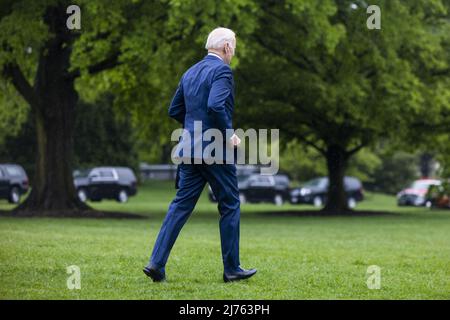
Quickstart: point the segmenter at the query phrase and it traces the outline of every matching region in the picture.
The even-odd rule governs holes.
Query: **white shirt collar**
[[[210,52],[209,51],[208,55],[211,55],[216,57],[223,61],[223,59],[218,55],[214,53]]]

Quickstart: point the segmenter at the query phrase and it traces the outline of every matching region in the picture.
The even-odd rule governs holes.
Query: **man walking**
[[[169,116],[183,124],[185,131],[193,138],[185,140],[192,146],[190,154],[182,154],[183,163],[179,164],[179,173],[178,190],[175,198],[170,205],[157,239],[148,265],[142,271],[156,282],[165,281],[165,267],[171,250],[181,229],[191,214],[206,183],[210,185],[217,200],[220,216],[220,224],[221,246],[224,269],[223,278],[225,282],[236,281],[249,278],[256,273],[256,269],[247,270],[240,268],[239,253],[239,238],[240,206],[235,163],[217,163],[208,164],[202,159],[197,159],[194,153],[195,145],[199,142],[194,137],[194,122],[201,122],[203,131],[210,129],[218,129],[225,135],[226,130],[232,129],[232,117],[234,106],[234,84],[232,71],[229,65],[235,52],[236,44],[235,34],[232,30],[224,28],[217,28],[210,33],[207,40],[206,47],[208,54],[205,58],[187,70],[182,77],[169,109]],[[241,142],[234,134],[228,142],[236,146]],[[205,147],[202,138],[201,147]]]

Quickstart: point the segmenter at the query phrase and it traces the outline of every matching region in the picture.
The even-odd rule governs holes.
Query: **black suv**
[[[20,202],[21,195],[25,194],[29,188],[29,181],[27,175],[25,171],[20,165],[12,164],[0,164],[0,199],[7,199],[11,203],[16,204]]]
[[[282,205],[285,201],[289,201],[289,178],[285,175],[281,174],[277,175],[268,175],[252,174],[250,175],[238,176],[238,185],[240,196],[240,200],[241,204],[247,202],[251,203],[268,202],[278,205]],[[216,202],[216,199],[210,187],[209,189],[209,197],[211,201]]]
[[[321,178],[316,178],[307,182],[301,187],[292,189],[290,193],[291,197],[291,203],[296,204],[302,203],[311,204],[317,207],[321,207],[326,202],[326,198],[328,191],[328,187],[329,181],[327,177],[319,177]],[[344,177],[344,186],[348,201],[348,205],[351,209],[356,206],[356,202],[363,200],[363,186],[359,179],[352,177]]]
[[[74,172],[74,184],[76,188],[79,199],[84,202],[88,200],[95,201],[100,201],[103,199],[114,199],[122,203],[127,202],[129,197],[135,195],[137,192],[137,180],[135,174],[130,168],[122,167],[97,167],[86,171],[78,171]]]

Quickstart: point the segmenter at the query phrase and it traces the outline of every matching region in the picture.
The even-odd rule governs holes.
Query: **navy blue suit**
[[[179,167],[179,177],[177,195],[171,203],[158,236],[148,265],[164,272],[168,257],[179,233],[192,212],[206,183],[209,183],[218,202],[218,207],[220,215],[220,225],[221,245],[224,268],[224,272],[231,273],[240,271],[239,250],[239,234],[240,212],[239,192],[237,183],[236,168],[234,164],[191,164],[181,163]],[[194,128],[194,121],[202,121],[202,131],[212,128],[218,129],[225,133],[225,129],[232,129],[232,119],[234,104],[234,84],[232,72],[229,66],[216,56],[209,55],[193,66],[183,75],[169,109],[169,115],[181,123],[186,130],[193,136]],[[182,156],[193,158],[194,147],[191,154]],[[192,139],[191,144],[198,143]]]
[[[221,160],[225,160],[225,153],[235,151],[226,144],[226,129],[232,129],[232,118],[234,106],[234,86],[233,75],[230,67],[219,58],[212,55],[207,55],[204,59],[189,69],[182,77],[169,109],[169,115],[182,124],[190,139],[184,139],[181,137],[178,147],[177,156],[181,158],[187,158],[200,160],[199,162],[204,159],[203,151],[210,142],[201,135],[194,136],[194,123],[201,121],[202,133],[209,129],[217,129],[221,131],[224,138],[223,142],[222,155]],[[189,144],[190,153],[185,155],[183,151],[187,144]],[[201,152],[195,154],[196,148]]]

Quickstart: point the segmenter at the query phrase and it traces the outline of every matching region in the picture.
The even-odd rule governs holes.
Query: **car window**
[[[273,176],[273,177],[277,183],[289,183],[289,178],[286,176]]]
[[[269,177],[261,176],[252,176],[249,180],[250,187],[251,186],[266,186],[271,184],[271,181]]]
[[[324,185],[326,183],[326,179],[321,178],[318,178],[311,180],[305,183],[304,186],[307,187],[320,187]]]
[[[89,175],[90,178],[96,181],[100,181],[107,180],[105,181],[116,180],[118,177],[114,170],[108,169],[95,169],[94,171],[93,169]]]
[[[345,188],[348,189],[355,190],[361,188],[362,185],[361,184],[358,179],[349,177],[346,177],[344,180]]]
[[[256,176],[251,176],[248,180],[249,184],[252,184],[257,183],[258,179],[258,177]]]
[[[21,170],[17,167],[8,166],[7,165],[6,170],[9,176],[16,177],[21,176],[22,174]]]
[[[99,177],[99,173],[98,170],[92,170],[89,174],[88,176],[91,177]]]
[[[258,178],[258,182],[262,184],[270,184],[271,182],[270,178],[268,177],[266,177],[262,176]]]
[[[87,178],[89,176],[90,170],[75,170],[73,173],[73,177],[76,178]]]
[[[250,179],[250,185],[253,186],[269,186],[273,185],[273,178],[270,176],[255,176]]]
[[[116,169],[117,174],[125,180],[130,181],[130,182],[136,180],[135,174],[134,173],[131,169],[127,168],[118,168],[120,169]]]
[[[113,171],[109,170],[103,170],[99,171],[99,176],[103,178],[114,178],[114,176]]]

